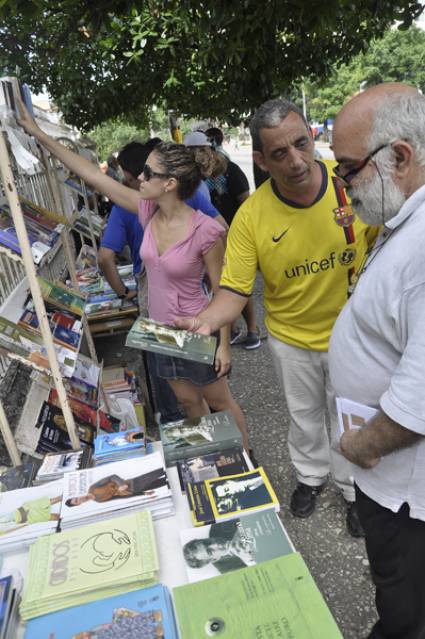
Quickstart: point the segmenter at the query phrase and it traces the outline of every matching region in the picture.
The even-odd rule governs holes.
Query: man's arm
[[[212,301],[206,309],[196,317],[180,318],[175,318],[175,323],[177,327],[207,335],[209,335],[227,324],[229,324],[236,320],[247,303],[247,297],[225,289],[220,289],[214,297]]]
[[[394,421],[381,411],[378,415],[371,419],[364,428],[357,430],[349,430],[342,435],[340,443],[342,453],[351,462],[363,468],[372,468],[379,462],[380,458],[398,450],[409,447],[419,441],[423,436],[406,428]]]
[[[125,295],[126,291],[125,285],[118,271],[116,263],[116,254],[112,249],[104,247],[100,247],[98,254],[98,263],[101,270],[106,279],[114,291],[119,296]],[[137,291],[129,291],[125,299],[132,299],[137,296]]]

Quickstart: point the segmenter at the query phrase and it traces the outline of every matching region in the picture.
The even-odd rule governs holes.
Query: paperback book
[[[183,330],[143,317],[139,317],[133,325],[127,336],[126,342],[126,346],[159,353],[170,356],[204,363],[212,365],[214,362],[217,341],[214,336],[207,336]]]
[[[93,362],[90,358],[80,354],[79,355],[76,361],[75,369],[73,374],[73,378],[84,382],[88,385],[92,387],[97,389],[99,381],[100,367]]]
[[[24,620],[79,605],[146,587],[156,583],[159,566],[152,519],[149,512],[139,512],[131,515],[64,532],[37,540],[30,550],[28,575],[20,608],[21,616]]]
[[[90,466],[91,458],[91,449],[88,447],[80,450],[46,454],[34,480],[34,485],[39,485],[46,482],[61,479],[67,473],[86,468]]]
[[[54,321],[53,317],[49,317],[49,323],[51,328],[54,341],[55,342],[72,350],[76,351],[79,349],[82,336],[82,326],[80,321],[76,321],[75,318],[72,318],[72,328],[68,328]],[[35,311],[29,309],[25,309],[17,324],[41,336],[38,319]],[[61,314],[63,318],[69,317],[71,320],[71,317],[64,314]],[[54,315],[58,316],[60,314],[56,313]]]
[[[64,285],[58,283],[54,283],[40,276],[38,278],[43,298],[46,302],[55,307],[63,309],[81,317],[83,315],[86,301],[86,298],[82,295],[65,287]]]
[[[167,465],[173,465],[179,460],[235,447],[242,449],[242,435],[229,411],[223,411],[196,418],[185,419],[160,425],[160,435],[164,450],[164,454]]]
[[[279,503],[268,478],[263,468],[259,468],[235,475],[213,478],[200,482],[187,484],[187,494],[193,521],[195,526],[216,523],[271,508],[278,513],[280,508]]]
[[[84,605],[63,610],[30,620],[26,630],[25,639],[104,639],[160,639],[178,639],[172,602],[168,589],[161,584],[100,600]]]
[[[24,488],[19,490],[9,491],[0,494],[0,553],[18,551],[39,537],[55,531],[58,524],[63,491],[63,481],[56,481],[41,486]]]
[[[117,461],[141,456],[147,453],[146,448],[145,431],[139,428],[135,428],[120,432],[111,434],[101,434],[96,437],[94,451],[94,456],[96,465],[113,461]]]
[[[186,492],[186,484],[203,481],[215,477],[238,474],[250,470],[241,449],[235,447],[227,449],[177,462],[177,467],[181,489],[183,493]]]
[[[44,401],[36,424],[36,428],[40,429],[40,434],[36,453],[44,453],[70,450],[73,449],[66,426],[64,417],[61,409]],[[92,445],[95,437],[95,429],[91,424],[75,419],[78,436],[82,443],[88,445]]]
[[[180,636],[185,639],[208,639],[216,636],[222,639],[248,638],[257,639],[344,639],[308,569],[299,553],[292,553],[240,570],[233,571],[220,576],[175,588],[173,592],[176,614]]]
[[[351,429],[359,429],[365,426],[368,421],[377,415],[378,410],[367,405],[349,400],[341,397],[337,397],[336,402],[338,421],[341,436],[345,432]]]
[[[201,527],[184,530],[180,532],[183,554],[189,582],[194,582],[257,564],[293,552],[293,547],[276,513],[272,509],[228,521]]]
[[[115,462],[68,474],[64,478],[64,493],[61,511],[62,529],[64,529],[98,521],[107,517],[115,517],[130,511],[149,510],[154,518],[169,516],[174,513],[172,496],[162,458],[158,451],[144,457]]]

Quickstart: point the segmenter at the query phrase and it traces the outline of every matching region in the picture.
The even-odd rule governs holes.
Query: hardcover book
[[[178,639],[171,599],[168,589],[161,584],[100,600],[80,606],[67,609],[34,619],[30,620],[26,630],[25,639],[103,639],[159,639]]]
[[[37,540],[30,550],[28,577],[26,581],[20,611],[24,620],[59,610],[139,589],[144,586],[152,586],[157,580],[157,574],[159,567],[152,519],[149,512],[139,512],[131,515],[101,522]]]
[[[126,346],[154,352],[162,354],[212,365],[214,363],[217,341],[214,336],[207,336],[183,330],[143,317],[139,317],[134,324],[127,336],[126,342]]]
[[[180,636],[185,639],[209,639],[214,636],[223,639],[243,638],[249,639],[344,639],[300,554],[292,553],[241,570],[237,570],[220,576],[173,589],[173,595]]]
[[[208,479],[202,482],[187,484],[187,494],[195,526],[216,523],[262,510],[272,508],[277,512],[280,508],[276,495],[263,468],[259,468],[235,475]]]
[[[53,306],[64,309],[81,317],[83,314],[86,301],[85,297],[73,291],[61,284],[52,282],[40,276],[38,278],[43,298],[47,302]]]
[[[191,483],[198,482],[215,477],[237,474],[247,471],[249,468],[241,449],[237,448],[228,449],[200,456],[195,457],[177,462],[177,467],[180,484],[183,494],[186,490],[186,484]]]
[[[198,581],[257,564],[293,552],[293,546],[288,538],[276,513],[272,509],[216,524],[181,531],[180,535],[187,574],[190,582]]]
[[[178,460],[205,454],[219,450],[235,447],[242,449],[242,435],[229,411],[222,411],[200,417],[180,420],[166,424],[160,425],[160,435],[167,465],[171,465]]]

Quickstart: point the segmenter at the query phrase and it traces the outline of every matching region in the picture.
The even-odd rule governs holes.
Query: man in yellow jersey
[[[327,359],[328,342],[333,325],[347,299],[350,287],[377,233],[354,216],[340,182],[331,172],[335,162],[315,160],[313,139],[305,118],[297,106],[284,99],[269,100],[257,110],[250,123],[254,161],[271,176],[238,210],[229,233],[221,289],[207,309],[196,318],[187,318],[179,322],[180,326],[208,334],[237,317],[253,290],[258,267],[264,278],[264,300],[270,348],[291,417],[288,438],[290,455],[296,471],[298,484],[292,496],[290,506],[293,516],[308,517],[314,511],[316,498],[325,485],[330,470],[347,503],[347,528],[354,537],[364,535],[355,509],[351,464],[340,453],[334,393],[329,382]],[[330,444],[325,421],[327,409],[330,415],[331,439]]]

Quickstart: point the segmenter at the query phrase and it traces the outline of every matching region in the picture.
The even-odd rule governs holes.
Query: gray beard
[[[350,197],[352,201],[352,206],[354,210],[365,224],[372,225],[381,225],[388,221],[397,215],[407,198],[400,189],[394,182],[390,173],[381,171],[381,178],[376,170],[374,177],[355,186],[351,186],[347,188],[347,193]]]

